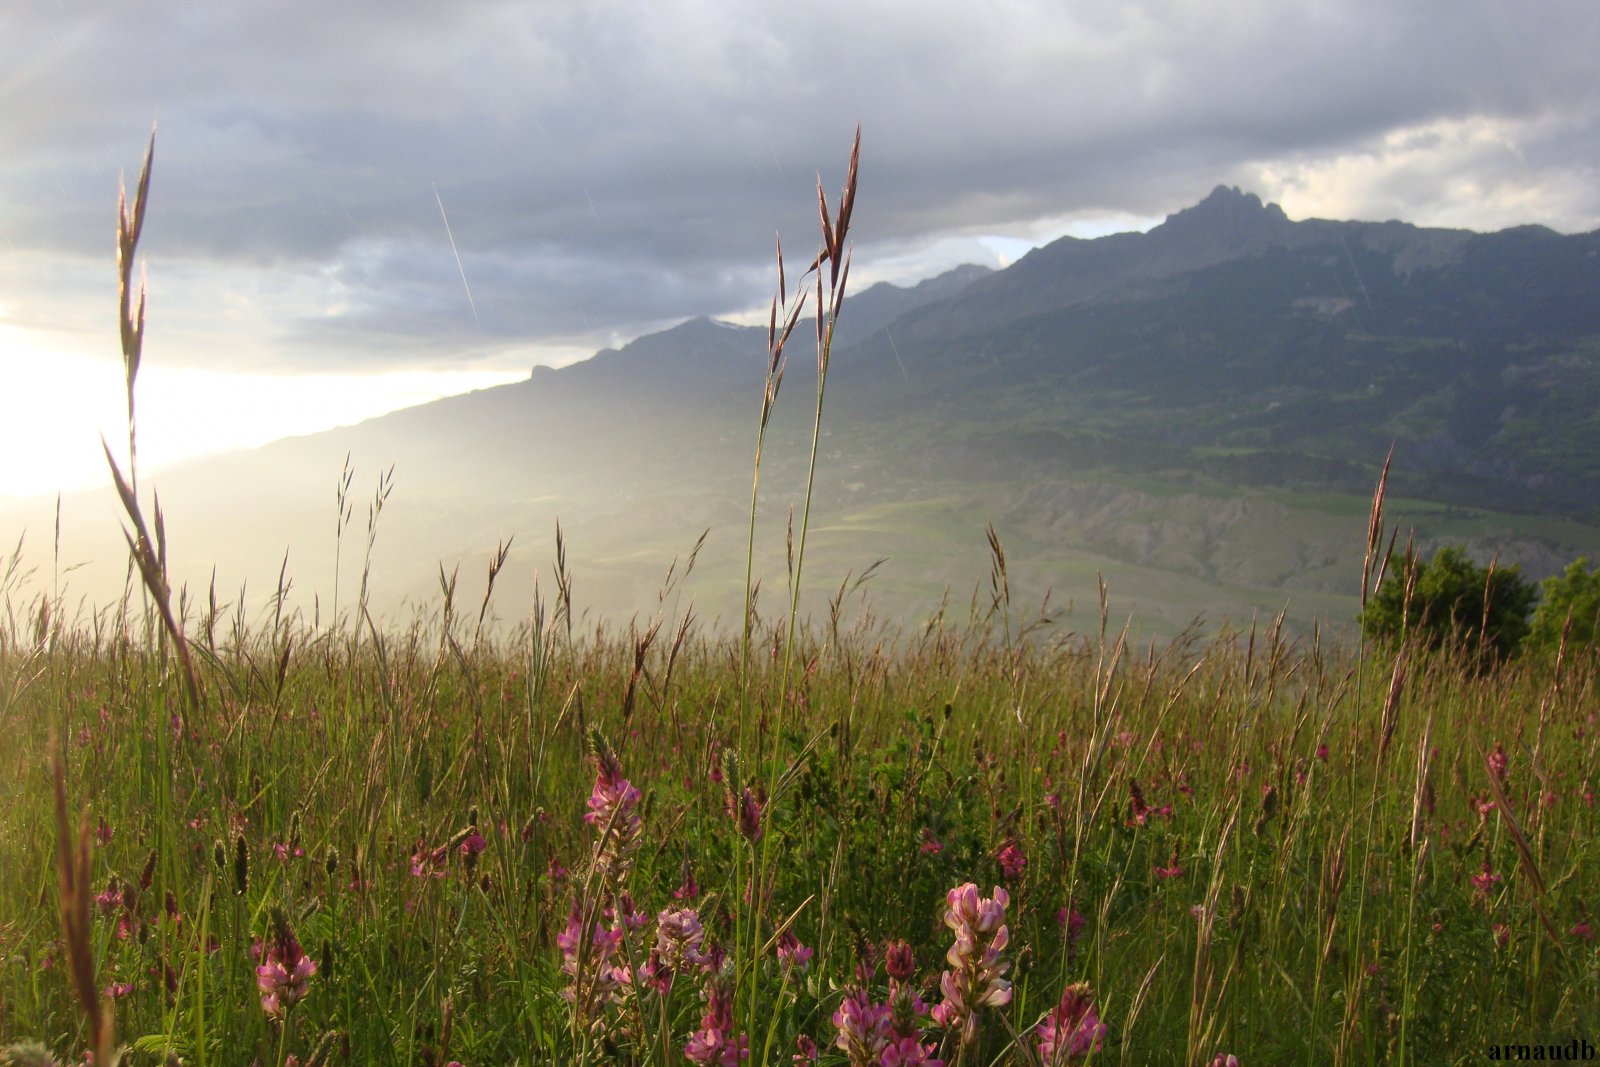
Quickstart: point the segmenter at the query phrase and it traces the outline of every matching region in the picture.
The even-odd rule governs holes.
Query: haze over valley
[[[879,283],[847,296],[830,372],[806,577],[813,609],[882,559],[852,606],[913,623],[929,617],[946,596],[955,618],[991,596],[985,524],[993,523],[1006,552],[1018,614],[1045,595],[1069,628],[1098,625],[1097,574],[1110,584],[1114,614],[1153,634],[1175,634],[1199,615],[1206,630],[1286,610],[1292,627],[1345,626],[1354,614],[1370,493],[1391,443],[1390,519],[1416,528],[1422,546],[1458,541],[1540,577],[1600,547],[1593,502],[1600,487],[1600,234],[1564,236],[1537,226],[1486,234],[1389,222],[1295,221],[1249,192],[1221,187],[1146,232],[1054,241],[1001,270],[966,265],[909,288]],[[150,476],[166,515],[173,573],[197,609],[215,577],[217,598],[261,610],[287,567],[293,607],[330,616],[335,592],[336,488],[349,456],[351,513],[339,553],[342,606],[350,607],[362,577],[368,510],[381,475],[394,468],[370,560],[374,612],[398,620],[438,599],[441,565],[474,604],[496,545],[514,538],[495,608],[510,622],[527,609],[536,572],[550,590],[556,521],[562,524],[578,607],[610,621],[652,613],[667,568],[709,530],[692,575],[674,596],[727,626],[740,600],[756,419],[766,352],[766,328],[695,318],[569,366],[341,428],[166,468]],[[784,524],[803,487],[815,374],[809,324],[796,331],[764,463],[757,563],[769,607],[784,588]],[[120,597],[127,568],[110,489],[62,498],[60,579],[71,603],[106,604]],[[7,529],[22,529],[35,583],[53,584],[54,499],[40,497],[0,510]]]

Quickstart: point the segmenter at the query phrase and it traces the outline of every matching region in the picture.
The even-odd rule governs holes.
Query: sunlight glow
[[[210,453],[258,446],[276,439],[346,425],[429,400],[526,378],[526,371],[411,370],[371,374],[280,375],[165,368],[147,363],[141,370],[137,396],[140,472]],[[126,410],[121,361],[82,355],[55,335],[6,324],[0,317],[0,456],[0,497],[19,497],[73,491],[107,484],[108,476],[100,439],[103,434],[120,464],[126,457]]]

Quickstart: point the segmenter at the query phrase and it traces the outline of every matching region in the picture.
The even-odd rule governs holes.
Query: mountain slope
[[[1099,570],[1154,631],[1289,607],[1291,620],[1351,617],[1370,489],[1392,442],[1391,512],[1429,540],[1456,539],[1542,575],[1581,552],[1600,557],[1600,464],[1600,234],[1565,237],[1533,227],[1484,235],[1388,223],[1294,221],[1250,195],[1223,188],[1146,233],[1054,242],[1001,271],[962,270],[907,290],[879,285],[847,299],[828,394],[806,571],[819,594],[884,556],[872,588],[885,610],[914,615],[931,611],[948,585],[960,600],[988,575],[982,528],[991,520],[1002,534],[1018,596],[1091,599]],[[581,602],[613,618],[651,609],[666,564],[710,528],[691,591],[709,616],[738,604],[766,330],[695,319],[568,368],[536,371],[527,381],[437,402],[352,427],[161,472],[158,481],[178,564],[194,589],[217,573],[271,588],[286,544],[303,593],[330,611],[335,535],[333,488],[347,454],[359,470],[356,516],[340,550],[346,606],[363,546],[359,486],[393,463],[398,487],[376,524],[373,575],[387,612],[436,595],[440,560],[478,569],[501,537],[519,537],[501,588],[527,589],[548,567],[550,532],[562,521]],[[762,467],[762,520],[756,568],[771,591],[785,584],[785,521],[805,482],[815,363],[798,331]],[[66,559],[97,558],[103,577],[76,571],[72,580],[102,601],[125,574],[108,500],[68,501]],[[39,510],[11,518],[48,531],[51,517]]]

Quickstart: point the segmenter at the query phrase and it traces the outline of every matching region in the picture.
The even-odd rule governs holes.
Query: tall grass
[[[353,625],[280,611],[219,640],[216,599],[190,637],[181,611],[161,612],[160,533],[145,541],[148,612],[63,619],[59,589],[36,592],[16,567],[0,570],[0,727],[0,1034],[17,1062],[109,1061],[109,1005],[129,1064],[785,1064],[1018,1063],[1209,1064],[1479,1062],[1502,1045],[1596,1043],[1599,1030],[1596,662],[1588,655],[1481,671],[1470,661],[1407,647],[1400,654],[1285,640],[1279,625],[1136,649],[1110,627],[1106,590],[1096,634],[1014,623],[1003,545],[991,528],[993,610],[905,629],[842,607],[814,626],[795,609],[809,512],[802,506],[788,604],[760,614],[753,572],[740,633],[702,632],[669,599],[645,625],[577,631],[559,533],[553,604],[536,591],[525,622],[505,634],[483,625],[510,542],[496,549],[476,612],[456,610],[457,576],[442,571],[438,611],[402,627],[380,627],[359,596]],[[846,279],[841,259],[856,167],[830,219],[808,301],[821,310],[814,436],[822,417],[829,336]],[[755,469],[796,312],[780,273]],[[123,503],[136,530],[142,515],[131,466]],[[370,508],[367,557],[387,488],[384,478]],[[341,475],[339,532],[349,523],[349,477]],[[39,757],[59,737],[58,771]]]

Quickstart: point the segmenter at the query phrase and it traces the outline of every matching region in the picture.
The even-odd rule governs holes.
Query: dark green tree
[[[1535,586],[1522,577],[1518,565],[1481,567],[1473,563],[1460,546],[1444,546],[1425,564],[1412,552],[1391,560],[1384,582],[1359,617],[1363,631],[1371,640],[1393,640],[1416,635],[1431,648],[1454,648],[1499,661],[1514,655],[1529,630],[1528,617],[1538,594]]]
[[[1548,578],[1541,584],[1542,598],[1534,614],[1527,644],[1531,647],[1552,652],[1558,648],[1570,615],[1571,631],[1568,640],[1569,647],[1577,648],[1595,645],[1597,636],[1597,623],[1600,619],[1600,566],[1590,569],[1587,558],[1580,558],[1570,563],[1563,575]]]

